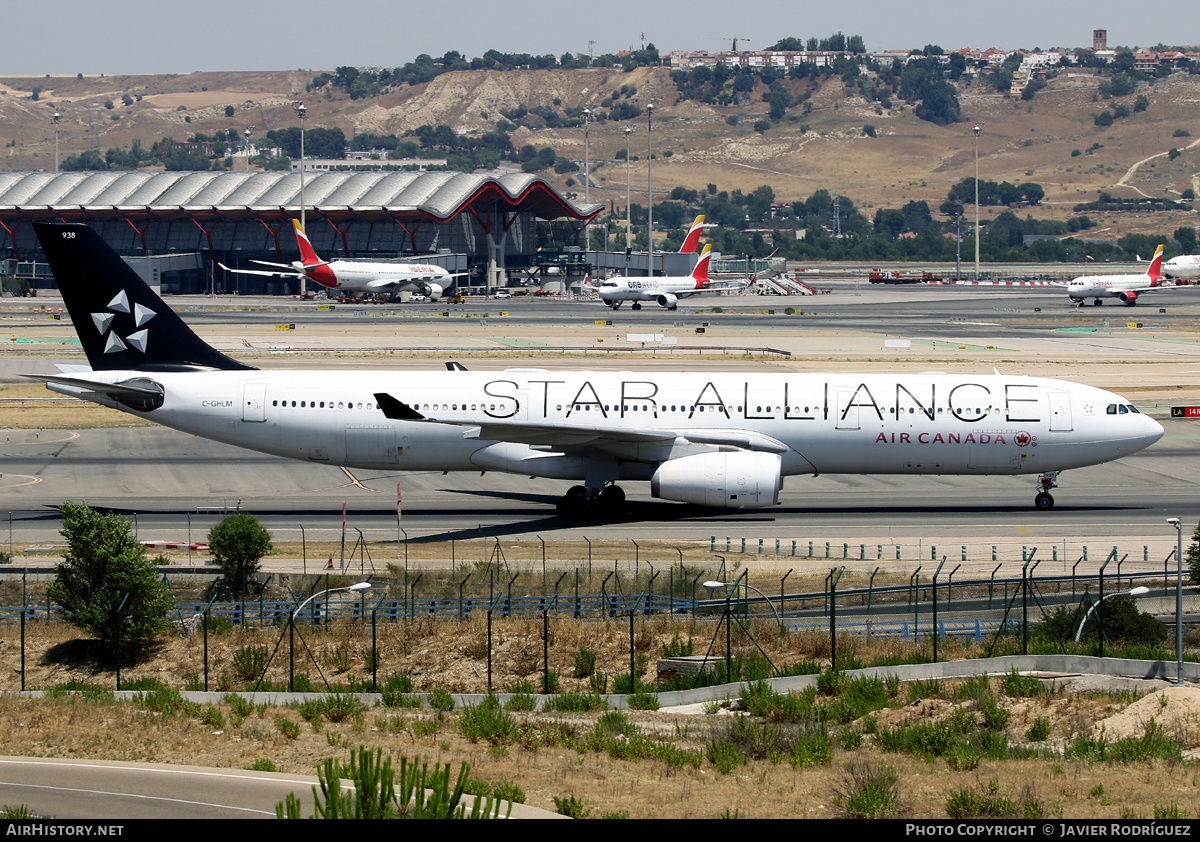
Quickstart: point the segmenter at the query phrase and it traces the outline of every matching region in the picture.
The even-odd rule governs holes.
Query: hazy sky
[[[596,54],[641,46],[643,37],[664,53],[674,49],[721,49],[730,46],[701,36],[743,36],[748,48],[766,48],[784,36],[823,37],[838,31],[863,35],[868,49],[896,49],[938,44],[945,48],[1090,46],[1092,29],[1107,28],[1110,45],[1200,44],[1200,19],[1195,0],[1160,0],[1148,7],[1132,0],[1002,0],[998,2],[861,0],[839,3],[799,3],[794,0],[759,0],[745,4],[722,0],[613,0],[551,3],[528,0],[416,2],[409,0],[294,0],[270,3],[222,0],[181,3],[150,3],[143,0],[61,0],[52,4],[6,3],[0,75],[151,73],[232,70],[332,69],[337,66],[397,66],[424,52],[437,57],[452,49],[473,58],[489,49],[540,54],[586,53],[591,39]]]

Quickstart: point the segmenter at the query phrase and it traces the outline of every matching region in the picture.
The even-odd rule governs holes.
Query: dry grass
[[[838,813],[835,795],[852,763],[892,767],[898,774],[899,807],[907,817],[942,818],[952,789],[990,786],[1015,802],[1023,795],[1039,802],[1050,817],[1087,818],[1151,817],[1155,806],[1174,802],[1191,812],[1200,779],[1196,763],[1168,767],[1164,763],[1103,764],[1057,758],[982,762],[972,771],[954,771],[945,760],[920,760],[871,748],[869,740],[851,751],[835,747],[832,764],[807,768],[753,759],[722,775],[708,760],[680,767],[657,759],[625,760],[578,746],[598,720],[598,714],[515,714],[519,736],[494,743],[467,740],[458,728],[458,713],[376,708],[341,722],[305,721],[296,710],[260,708],[241,720],[228,705],[221,705],[222,724],[205,724],[196,714],[151,712],[135,704],[74,697],[36,700],[6,694],[0,700],[0,727],[6,735],[5,753],[37,756],[88,757],[242,767],[267,758],[281,771],[311,775],[317,762],[359,744],[439,762],[470,761],[475,778],[514,781],[525,790],[529,804],[553,810],[555,796],[576,795],[594,816],[615,812],[637,817],[714,817],[727,813],[747,817],[827,817]],[[466,624],[420,622],[383,627],[381,675],[397,669],[411,672],[417,689],[483,690],[483,627],[480,619]],[[1155,693],[1136,703],[1132,697],[1073,693],[1043,694],[1030,699],[1004,698],[999,681],[992,681],[992,691],[1012,713],[1006,733],[1017,744],[1034,718],[1047,716],[1053,724],[1049,746],[1114,725],[1118,716],[1137,716],[1138,708],[1194,710],[1196,691],[1163,705]],[[27,631],[32,686],[46,687],[72,679],[113,687],[111,668],[92,665],[71,628],[33,625]],[[563,666],[563,689],[582,689],[587,682],[570,677],[569,659],[580,646],[598,650],[600,668],[616,673],[627,658],[623,623],[555,621],[550,658]],[[638,732],[702,759],[710,740],[724,738],[729,716],[673,712],[627,712]],[[520,678],[536,682],[541,650],[539,621],[497,621],[495,639],[498,686]],[[124,673],[126,680],[152,677],[174,687],[200,669],[199,640],[172,638],[146,650]],[[365,677],[364,655],[370,640],[361,628],[336,624],[328,633],[307,630],[308,643],[325,664],[349,651],[351,666],[338,678]],[[215,685],[237,690],[246,685],[228,679],[231,654],[244,644],[274,645],[278,630],[239,630],[209,637]],[[880,726],[946,719],[973,702],[951,702],[952,683],[944,684],[942,697],[877,713]],[[756,629],[774,657],[823,659],[828,645],[821,635],[792,635],[781,645],[764,629]],[[659,618],[642,624],[636,643],[647,655],[686,627]],[[12,684],[18,651],[16,629],[9,625],[0,636],[0,665]],[[845,641],[842,646],[874,658],[902,645]],[[300,726],[297,738],[286,737],[275,721],[280,714]],[[1175,725],[1164,725],[1168,733],[1196,742]]]

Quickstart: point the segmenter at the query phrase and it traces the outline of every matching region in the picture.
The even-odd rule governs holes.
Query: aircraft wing
[[[301,273],[295,270],[286,271],[278,270],[272,271],[244,269],[233,269],[218,262],[218,267],[227,272],[237,274],[246,274],[270,277],[284,277],[291,278],[300,277]]]
[[[560,448],[592,448],[603,451],[628,453],[631,446],[689,444],[712,445],[743,450],[782,453],[788,451],[788,446],[770,436],[743,429],[650,429],[631,427],[607,427],[589,422],[586,426],[557,423],[544,423],[515,420],[489,419],[485,422],[429,418],[387,393],[376,393],[375,397],[386,417],[395,420],[422,421],[464,427],[464,438]]]
[[[364,288],[369,291],[373,291],[380,290],[401,285],[407,285],[413,282],[409,280],[403,280],[396,278],[386,278],[373,280],[366,283]]]

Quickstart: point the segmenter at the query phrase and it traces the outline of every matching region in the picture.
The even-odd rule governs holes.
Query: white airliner
[[[1164,262],[1162,266],[1163,274],[1171,278],[1188,279],[1190,280],[1200,278],[1200,255],[1181,255]]]
[[[679,277],[611,277],[591,289],[597,292],[604,304],[617,310],[623,301],[631,301],[633,310],[640,310],[643,302],[655,302],[669,310],[677,309],[679,299],[698,294],[720,292],[745,288],[749,280],[734,284],[712,284],[708,277],[708,269],[711,258],[711,245],[706,244],[691,275]]]
[[[1161,287],[1163,279],[1162,272],[1164,247],[1159,245],[1145,274],[1095,275],[1077,277],[1067,285],[1068,296],[1078,305],[1083,306],[1085,298],[1094,298],[1094,305],[1102,305],[1104,297],[1116,297],[1128,306],[1134,306],[1140,293]]]
[[[323,261],[319,258],[298,221],[292,220],[302,260],[288,264],[279,264],[256,260],[251,262],[261,265],[275,267],[274,271],[234,269],[219,264],[223,270],[234,273],[276,277],[299,278],[303,276],[328,289],[355,295],[384,293],[392,297],[403,291],[419,292],[436,301],[454,276],[442,267],[423,263],[400,263],[354,260]]]
[[[257,370],[217,352],[193,333],[90,228],[81,224],[33,223],[91,367],[65,365],[58,375],[41,376],[51,390],[109,406],[188,433],[280,456],[326,464],[389,471],[495,471],[578,482],[558,502],[559,513],[573,517],[591,509],[620,512],[626,497],[618,481],[648,481],[653,497],[724,509],[776,505],[785,476],[836,474],[1037,475],[1036,508],[1049,510],[1060,471],[1117,460],[1157,442],[1164,428],[1117,394],[1067,381],[997,374],[857,374],[563,371],[532,369],[478,371]]]

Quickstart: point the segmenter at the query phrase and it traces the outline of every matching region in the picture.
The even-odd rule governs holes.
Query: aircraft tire
[[[1047,492],[1039,492],[1035,497],[1035,508],[1041,511],[1048,511],[1054,507],[1054,500],[1051,494]]]
[[[1093,301],[1093,306],[1102,306],[1103,302],[1103,300],[1098,298]]]
[[[624,490],[615,485],[610,485],[603,489],[598,496],[597,503],[599,509],[609,513],[615,513],[623,510],[626,502],[626,496]]]
[[[631,309],[636,310],[640,310],[641,306],[640,302],[635,302],[631,304]]]

